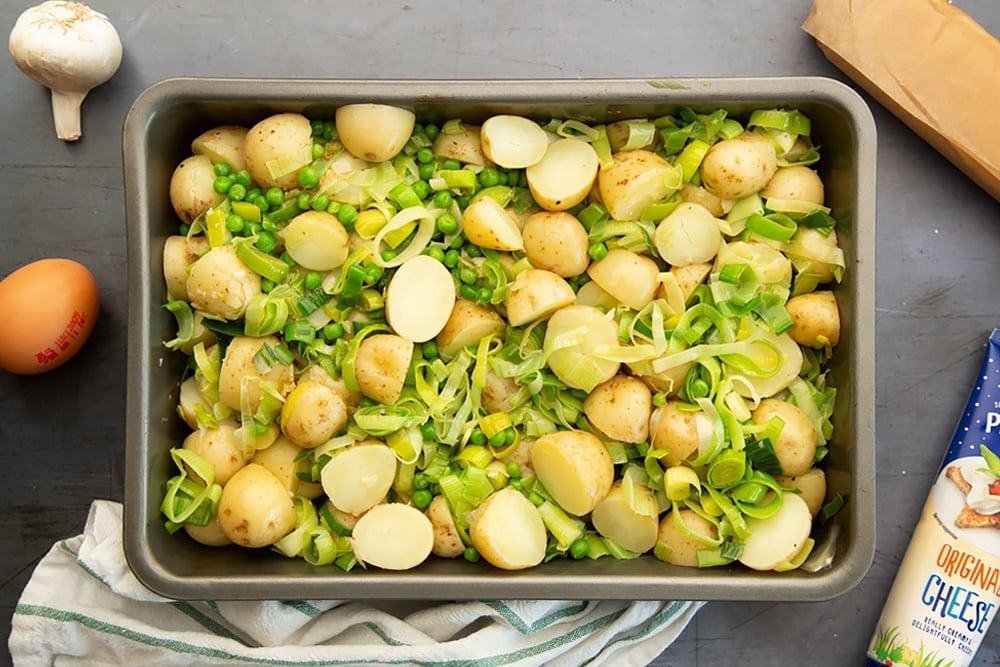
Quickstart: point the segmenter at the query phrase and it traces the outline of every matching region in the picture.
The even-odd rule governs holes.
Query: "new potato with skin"
[[[232,542],[244,547],[257,548],[273,544],[290,532],[295,526],[295,510],[290,491],[266,467],[251,462],[239,470],[223,487],[217,510],[218,521],[223,532]]]

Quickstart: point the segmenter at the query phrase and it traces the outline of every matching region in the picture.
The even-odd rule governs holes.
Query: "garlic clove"
[[[110,79],[119,68],[122,57],[122,45],[117,32],[106,16],[79,2],[60,0],[48,0],[24,11],[15,23],[9,38],[9,51],[16,65],[26,74],[51,90],[53,115],[58,138],[68,141],[76,141],[82,135],[80,113],[82,102],[90,90]]]

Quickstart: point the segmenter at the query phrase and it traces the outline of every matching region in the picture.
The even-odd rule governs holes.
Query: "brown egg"
[[[52,370],[62,365],[78,352],[93,330],[99,310],[99,291],[94,277],[86,267],[72,260],[60,258],[49,258],[30,263],[13,272],[0,282],[0,369],[19,374],[36,374]]]

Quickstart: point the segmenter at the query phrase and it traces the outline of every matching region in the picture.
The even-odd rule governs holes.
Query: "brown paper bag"
[[[814,37],[827,58],[990,194],[1000,202],[1000,42],[964,12],[942,0],[815,0],[803,29]]]

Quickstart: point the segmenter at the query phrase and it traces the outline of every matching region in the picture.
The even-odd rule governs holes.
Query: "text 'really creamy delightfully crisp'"
[[[991,333],[983,365],[900,567],[868,648],[866,665],[905,665],[909,667],[960,667],[970,664],[996,613],[1000,595],[1000,328]]]

